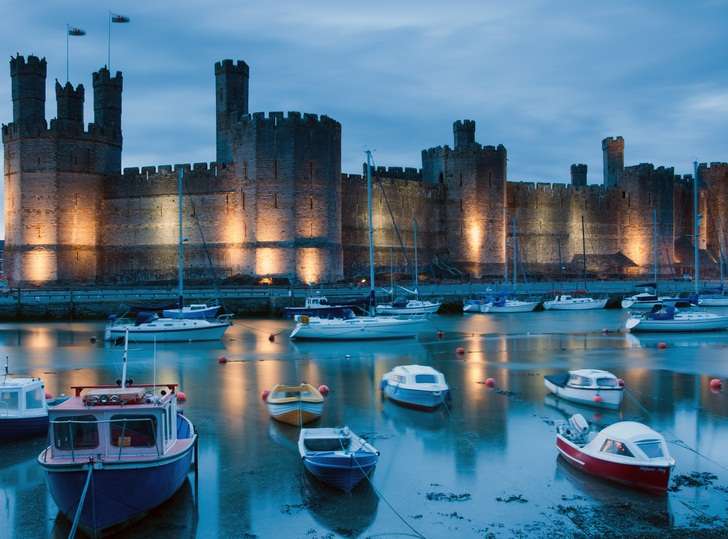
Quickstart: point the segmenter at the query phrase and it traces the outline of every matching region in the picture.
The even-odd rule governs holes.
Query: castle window
[[[78,165],[78,156],[76,155],[74,155],[73,158],[74,165]]]
[[[274,208],[278,209],[278,194],[276,193],[274,193]]]
[[[463,201],[461,198],[459,202],[460,206],[460,211],[463,212]]]
[[[241,188],[241,201],[242,209],[245,210],[245,193]]]
[[[313,161],[310,161],[309,164],[309,179],[312,180],[313,180],[313,171],[314,165]]]
[[[489,171],[488,176],[488,182],[489,186],[492,186],[492,171]]]
[[[459,185],[462,186],[463,184],[463,177],[462,173],[460,173],[459,178]]]
[[[278,159],[274,160],[274,178],[277,179],[278,179]]]
[[[248,180],[248,163],[249,162],[245,161],[243,163],[243,169],[244,179],[247,180]]]
[[[79,195],[80,194],[76,193],[74,195],[74,205],[77,209],[78,207],[79,199]]]
[[[626,192],[624,191],[622,191],[622,198],[625,199],[626,197]]]
[[[41,161],[40,157],[38,157],[37,160],[37,166],[40,167]]]
[[[226,194],[226,213],[229,213],[229,194]]]
[[[438,180],[440,184],[444,183],[444,177],[442,171],[441,173],[440,171]]]
[[[313,197],[311,196],[309,200],[310,210],[313,210],[314,203],[313,201]]]

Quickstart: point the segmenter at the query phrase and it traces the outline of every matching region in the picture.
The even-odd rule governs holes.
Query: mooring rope
[[[91,481],[93,470],[93,461],[91,459],[88,465],[89,466],[88,471],[83,489],[76,509],[71,529],[68,536],[68,539],[75,539],[76,534],[88,490]]]

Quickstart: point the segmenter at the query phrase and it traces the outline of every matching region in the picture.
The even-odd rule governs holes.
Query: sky
[[[546,0],[498,1],[441,0],[348,2],[344,1],[151,0],[143,2],[4,0],[0,29],[0,57],[31,53],[48,58],[47,118],[55,117],[54,78],[65,81],[65,23],[85,29],[87,36],[70,38],[70,79],[87,87],[86,122],[93,121],[91,73],[106,63],[108,10],[131,17],[131,23],[112,27],[111,67],[124,73],[123,118],[124,149],[123,167],[206,161],[215,159],[214,62],[226,58],[243,59],[251,66],[250,111],[296,111],[326,114],[342,122],[342,171],[360,173],[364,148],[374,149],[376,165],[421,167],[421,149],[452,143],[452,121],[468,118],[477,121],[476,139],[483,144],[504,144],[508,151],[510,180],[568,181],[570,163],[588,163],[590,184],[602,182],[601,140],[608,135],[625,137],[625,164],[646,162],[675,167],[678,173],[691,173],[693,160],[728,162],[728,0],[591,2]],[[0,123],[12,121],[9,67],[0,68]]]

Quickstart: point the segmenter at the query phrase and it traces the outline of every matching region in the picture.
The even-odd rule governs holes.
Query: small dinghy
[[[381,383],[381,388],[384,394],[391,400],[403,405],[407,406],[432,410],[442,405],[449,393],[449,388],[442,373],[428,366],[414,365],[398,366],[383,376]]]
[[[5,373],[0,384],[0,441],[8,441],[35,436],[46,435],[48,430],[48,409],[65,401],[69,397],[61,397],[57,399],[46,399],[44,387],[42,380],[38,378],[12,377],[8,376],[8,366],[6,362]]]
[[[728,315],[720,315],[715,313],[699,312],[682,312],[671,306],[656,306],[651,312],[640,315],[633,315],[628,318],[625,324],[625,329],[632,332],[682,332],[715,331],[728,329]]]
[[[576,414],[567,421],[557,424],[557,449],[569,464],[590,474],[635,488],[657,492],[664,492],[668,488],[671,471],[675,463],[674,459],[670,456],[667,445],[663,436],[641,423],[629,421],[618,422],[596,433],[590,432],[590,426],[581,414]]]
[[[346,492],[350,491],[365,478],[372,474],[377,464],[379,453],[373,446],[355,434],[347,427],[340,428],[307,428],[301,429],[298,445],[300,455],[307,470],[318,479],[323,482]]]
[[[602,309],[606,306],[607,298],[600,299],[596,299],[589,297],[576,297],[569,295],[557,295],[554,300],[544,301],[544,310],[591,310]]]
[[[267,395],[265,399],[270,416],[276,420],[294,426],[298,426],[312,422],[320,418],[324,403],[324,398],[319,390],[307,383],[303,383],[297,386],[276,385]]]
[[[592,369],[571,370],[566,374],[549,375],[544,377],[544,384],[549,391],[560,398],[577,403],[615,409],[619,407],[623,398],[624,389],[619,380],[615,375],[607,371]]]

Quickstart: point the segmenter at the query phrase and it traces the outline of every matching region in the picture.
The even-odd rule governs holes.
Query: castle
[[[330,282],[365,275],[368,262],[367,192],[364,175],[341,173],[341,125],[329,116],[294,112],[249,113],[249,66],[243,61],[224,60],[215,64],[217,161],[121,169],[123,74],[103,68],[93,74],[94,122],[84,125],[85,87],[56,83],[57,117],[48,123],[45,118],[46,61],[35,56],[10,58],[14,121],[2,127],[5,161],[5,270],[12,285],[78,283],[134,283],[172,280],[175,276],[178,235],[177,172],[184,170],[184,229],[187,278],[218,279],[281,277],[300,283]],[[503,278],[516,264],[530,277],[579,274],[584,265],[591,274],[614,276],[651,274],[656,255],[660,275],[680,275],[692,267],[692,176],[677,176],[673,169],[645,164],[624,167],[624,140],[620,137],[603,139],[604,185],[587,185],[587,165],[571,165],[571,184],[508,181],[506,147],[477,144],[473,120],[455,121],[453,146],[438,146],[422,151],[422,168],[375,167],[374,220],[377,267],[411,272],[415,226],[420,268],[445,276]],[[700,164],[700,249],[709,269],[723,251],[728,195],[728,163]]]

